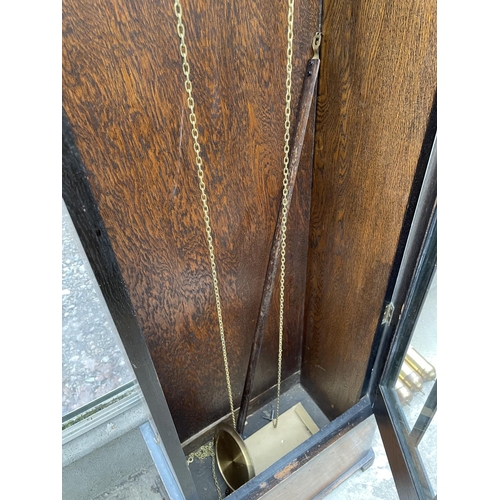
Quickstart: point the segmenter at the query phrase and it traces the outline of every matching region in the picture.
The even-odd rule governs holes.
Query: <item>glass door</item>
[[[374,389],[373,408],[400,498],[411,500],[432,500],[437,498],[437,370],[438,366],[437,347],[437,220],[436,165],[437,144],[435,139],[417,206],[392,295],[385,307],[381,318],[382,336],[379,351],[379,371]]]
[[[384,408],[384,417],[381,433],[391,466],[396,459],[391,460],[388,444],[393,444],[395,437],[400,448],[399,460],[403,459],[407,472],[406,481],[410,480],[413,492],[407,498],[430,499],[435,498],[437,490],[436,442],[437,430],[437,376],[436,329],[436,223],[435,215],[422,260],[416,273],[414,282],[397,327],[396,336],[380,382],[377,397]],[[398,487],[398,474],[393,472]]]

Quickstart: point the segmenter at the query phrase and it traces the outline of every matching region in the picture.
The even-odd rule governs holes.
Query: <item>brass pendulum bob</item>
[[[320,430],[302,405],[298,403],[279,417],[279,425],[275,428],[272,420],[262,428],[244,440],[233,427],[227,424],[219,424],[215,433],[215,454],[219,470],[230,489],[234,491],[258,474],[267,468]]]

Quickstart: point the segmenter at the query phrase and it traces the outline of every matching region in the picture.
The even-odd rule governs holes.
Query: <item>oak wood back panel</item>
[[[229,411],[216,313],[185,94],[173,1],[133,0],[63,0],[63,102],[105,224],[182,442]],[[235,404],[239,404],[281,194],[284,121],[287,4],[282,2],[183,0],[186,37],[212,223]],[[300,368],[308,236],[313,135],[311,119],[289,219],[286,314],[283,379]],[[315,0],[296,1],[292,113],[294,117],[306,63],[311,56],[311,41],[317,26],[319,3]],[[277,382],[277,294],[266,332],[255,387],[255,396]]]
[[[319,83],[314,163],[306,320],[302,383],[314,396],[331,419],[351,407],[359,399],[407,203],[436,87],[436,6],[434,1],[416,0],[397,2],[385,0],[324,0],[322,66]]]

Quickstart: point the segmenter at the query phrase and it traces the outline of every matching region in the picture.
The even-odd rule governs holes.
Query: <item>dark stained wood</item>
[[[63,100],[101,215],[182,442],[229,412],[216,314],[190,133],[173,2],[117,0],[94,2],[63,0]],[[209,200],[235,403],[239,404],[281,194],[286,50],[286,4],[251,0],[228,2],[185,0],[182,6]],[[300,368],[302,342],[313,142],[312,119],[308,128],[289,219],[283,379]],[[304,66],[311,55],[311,39],[317,28],[319,1],[296,1],[292,117],[296,113]],[[256,395],[277,383],[277,298],[274,294],[255,383]]]
[[[436,87],[436,4],[422,0],[403,2],[375,1],[325,0],[322,30],[324,34],[321,51],[322,67],[319,82],[311,215],[304,353],[301,383],[307,388],[330,418],[339,415],[359,400],[402,223]]]
[[[252,389],[263,339],[265,326],[268,318],[272,294],[275,288],[275,279],[280,259],[283,236],[282,221],[284,214],[284,205],[282,200],[277,218],[264,284],[254,336],[242,396],[237,422],[236,429],[239,434],[243,433],[252,391]],[[288,188],[285,205],[290,206],[293,194],[311,107],[314,97],[320,62],[318,58],[309,60],[306,69],[302,91],[297,114],[296,130],[291,142],[292,144],[289,162],[289,175]]]

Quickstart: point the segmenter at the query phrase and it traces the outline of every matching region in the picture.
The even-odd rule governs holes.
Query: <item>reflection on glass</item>
[[[436,454],[437,446],[437,413],[436,413],[418,445],[418,450],[434,493],[437,491],[437,452]]]
[[[398,396],[406,422],[407,431],[409,436],[409,444],[417,448],[431,486],[437,492],[437,415],[436,411],[437,405],[437,272],[435,272],[430,284],[425,300],[418,317],[404,361],[394,387]]]
[[[399,384],[395,387],[407,421],[409,432],[413,427],[424,406],[436,378],[437,350],[437,271],[432,280],[424,303],[419,315],[398,379]],[[401,385],[412,393],[412,397],[401,397]]]
[[[100,293],[96,289],[97,285],[81,246],[66,207],[63,201],[62,234],[62,385],[62,417],[132,380],[134,377],[118,341],[118,334]]]

